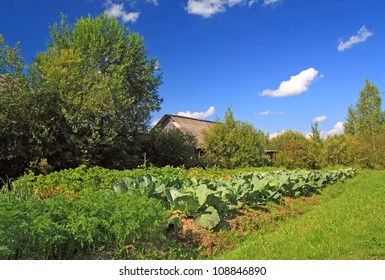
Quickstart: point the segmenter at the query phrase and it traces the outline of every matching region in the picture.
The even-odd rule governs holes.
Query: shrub
[[[278,152],[274,159],[274,165],[278,166],[282,166],[290,169],[301,168],[307,168],[314,169],[320,167],[319,154],[320,154],[321,144],[313,140],[306,139],[306,138],[302,133],[289,130],[282,134],[272,139],[270,143],[270,148],[278,150]]]
[[[194,136],[190,134],[184,134],[177,130],[162,131],[160,128],[154,128],[149,133],[143,145],[143,153],[148,161],[153,165],[159,167],[168,166],[181,166],[192,167],[198,165],[198,158],[196,150],[196,140]]]
[[[209,163],[220,167],[227,168],[244,167],[251,166],[255,167],[262,166],[267,162],[267,158],[264,152],[264,147],[267,139],[263,132],[254,128],[251,124],[234,119],[232,109],[228,109],[225,115],[225,120],[223,124],[219,123],[215,125],[209,130],[204,132],[204,142],[203,146],[205,154],[204,153],[205,160]]]
[[[89,258],[93,254],[112,248],[117,252],[123,249],[125,245],[134,245],[144,242],[152,242],[164,238],[165,230],[169,214],[163,207],[160,201],[150,198],[133,194],[117,194],[105,191],[85,191],[80,199],[69,199],[60,194],[44,200],[40,200],[31,193],[21,198],[20,191],[4,192],[0,195],[0,259],[58,259]]]

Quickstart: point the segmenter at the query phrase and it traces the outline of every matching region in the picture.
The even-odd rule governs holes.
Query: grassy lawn
[[[356,177],[345,182],[327,187],[319,197],[319,201],[302,215],[290,217],[278,223],[276,228],[267,230],[262,229],[254,232],[236,246],[235,250],[228,250],[215,258],[222,259],[279,259],[298,260],[318,259],[322,260],[335,259],[357,259],[361,260],[368,259],[385,259],[385,171],[377,171],[363,170]]]

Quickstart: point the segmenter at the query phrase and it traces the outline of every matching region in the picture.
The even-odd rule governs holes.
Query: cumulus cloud
[[[187,4],[187,5],[186,9],[189,14],[201,15],[200,16],[207,18],[211,17],[216,14],[221,13],[226,11],[226,5],[228,5],[228,1],[218,0],[189,0]]]
[[[176,115],[182,116],[189,117],[193,118],[202,119],[206,118],[214,114],[215,110],[215,109],[212,105],[207,111],[201,112],[195,112],[191,113],[190,111],[182,112],[178,112],[178,114]]]
[[[286,132],[286,130],[282,130],[277,132],[271,133],[269,134],[269,138],[270,140],[277,137],[278,136]]]
[[[322,138],[325,139],[330,136],[343,134],[344,132],[344,122],[337,122],[333,127],[333,129],[326,131],[321,131],[321,133],[320,133]]]
[[[260,95],[262,96],[279,97],[283,97],[297,95],[307,91],[309,86],[318,75],[318,71],[313,68],[308,69],[303,71],[296,75],[291,77],[290,80],[281,82],[279,88],[275,90],[267,89],[263,90]]]
[[[264,6],[270,6],[268,5],[272,6],[277,4],[282,0],[264,0]]]
[[[125,23],[130,22],[136,22],[140,15],[140,13],[138,12],[127,12],[124,7],[123,3],[121,4],[114,3],[111,1],[107,1],[106,4],[107,8],[105,11],[108,16],[117,18],[118,19]]]
[[[313,119],[313,123],[318,123],[323,122],[328,118],[324,115],[320,116],[318,116]]]
[[[250,7],[257,3],[259,0],[188,0],[186,8],[186,11],[190,14],[198,15],[207,18],[209,18],[217,14],[225,12],[227,8],[239,5],[246,5]],[[264,0],[264,4],[265,6],[277,4],[280,0]]]
[[[370,32],[365,26],[362,26],[354,37],[352,35],[348,41],[341,41],[338,46],[338,51],[342,52],[343,51],[346,49],[351,48],[353,45],[364,42],[375,33]]]
[[[327,136],[339,135],[344,133],[344,122],[337,122],[331,130],[327,131]]]

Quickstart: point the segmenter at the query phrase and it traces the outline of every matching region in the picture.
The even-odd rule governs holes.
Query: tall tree
[[[18,43],[12,48],[5,44],[4,39],[0,33],[0,177],[10,176],[12,177],[21,173],[27,165],[31,152],[30,140],[32,135],[29,126],[29,122],[31,114],[31,104],[32,98],[27,79],[24,73],[24,61],[21,55],[21,50]]]
[[[313,140],[319,143],[322,143],[321,133],[318,127],[318,122],[315,122],[311,124],[312,136],[311,136]]]
[[[97,17],[80,18],[73,24],[68,23],[65,16],[50,28],[51,40],[47,46],[47,50],[37,55],[31,66],[26,66],[18,44],[13,48],[8,47],[0,34],[0,175],[17,176],[30,167],[48,170],[74,167],[80,164],[99,165],[112,168],[125,168],[137,166],[143,160],[140,154],[142,135],[148,129],[152,112],[159,110],[162,101],[157,91],[163,79],[158,69],[157,59],[149,58],[144,46],[144,40],[139,34],[131,32],[115,19],[104,14]]]
[[[385,121],[384,116],[384,112],[381,111],[381,102],[382,102],[379,89],[367,79],[366,79],[364,88],[359,93],[360,96],[354,108],[351,105],[348,110],[348,114],[346,118],[345,128],[347,133],[352,134],[358,136],[365,136],[371,144],[373,152],[376,150],[376,135]]]
[[[132,33],[115,19],[104,14],[95,18],[91,17],[81,18],[73,25],[68,24],[64,15],[60,22],[51,27],[51,40],[46,51],[37,55],[31,70],[33,83],[37,94],[44,105],[48,101],[56,106],[56,110],[51,110],[56,121],[54,125],[61,127],[60,132],[54,129],[50,130],[52,141],[49,145],[53,155],[52,146],[55,141],[64,149],[69,152],[68,161],[72,158],[73,164],[85,163],[117,168],[123,168],[136,165],[135,154],[140,148],[137,137],[148,129],[152,111],[159,110],[162,101],[157,92],[158,88],[162,81],[161,75],[158,71],[158,64],[156,59],[149,59],[148,54],[144,47],[144,39],[136,33]],[[48,121],[52,120],[52,116],[44,119]],[[48,136],[41,134],[44,139]]]

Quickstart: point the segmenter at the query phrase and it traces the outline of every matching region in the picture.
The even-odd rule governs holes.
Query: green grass
[[[343,183],[336,184],[325,189],[320,197],[319,203],[299,217],[292,217],[278,223],[278,227],[274,229],[256,231],[239,243],[236,249],[225,252],[215,258],[222,259],[276,259],[301,260],[318,259],[322,260],[337,259],[385,259],[385,171],[375,171],[363,170],[358,176]]]

